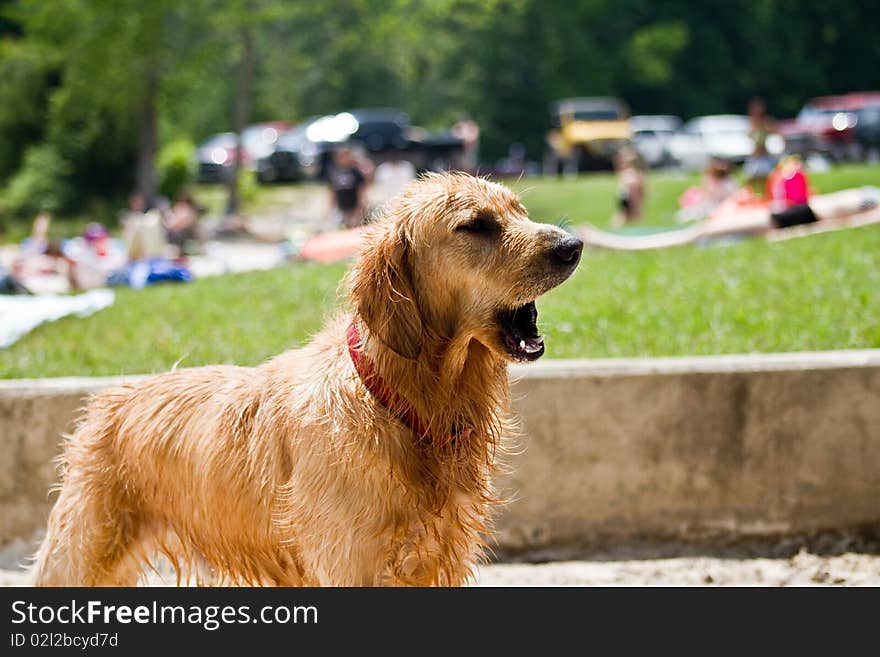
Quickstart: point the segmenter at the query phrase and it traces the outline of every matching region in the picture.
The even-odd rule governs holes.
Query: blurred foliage
[[[687,45],[689,40],[689,31],[687,26],[680,21],[653,24],[636,30],[627,46],[628,65],[632,75],[632,79],[647,86],[660,87],[672,83],[674,76],[674,60]]]
[[[156,165],[158,176],[158,192],[167,198],[172,199],[194,182],[195,176],[195,145],[189,139],[181,138],[170,142],[161,148],[157,156]]]
[[[238,189],[239,197],[243,203],[253,203],[257,198],[259,191],[259,185],[256,176],[252,171],[242,170],[238,180]]]
[[[242,25],[255,33],[257,54],[251,120],[298,119],[354,107],[393,106],[407,110],[415,123],[431,128],[445,127],[466,114],[482,127],[481,156],[489,162],[504,154],[512,141],[525,144],[530,158],[542,157],[549,102],[569,95],[620,95],[637,113],[670,113],[686,117],[709,113],[742,112],[751,96],[763,95],[775,116],[792,116],[810,96],[880,87],[880,44],[875,27],[880,24],[880,4],[855,0],[733,0],[696,3],[685,0],[335,0],[298,4],[281,0],[151,0],[0,0],[0,186],[22,166],[26,148],[44,142],[71,166],[67,181],[75,191],[68,203],[99,195],[124,194],[133,184],[138,148],[143,149],[143,109],[148,100],[157,108],[159,146],[182,137],[196,141],[232,127]],[[159,81],[153,98],[146,80],[150,74]]]
[[[0,194],[0,218],[15,217],[31,217],[41,211],[56,212],[69,206],[74,193],[69,181],[72,170],[70,165],[51,144],[42,144],[28,147],[25,153],[22,166],[10,180]]]
[[[13,174],[20,165],[27,145],[40,141],[43,137],[47,111],[48,95],[50,87],[58,82],[50,78],[49,69],[40,53],[34,49],[25,47],[20,39],[0,39],[0,137],[0,180]]]

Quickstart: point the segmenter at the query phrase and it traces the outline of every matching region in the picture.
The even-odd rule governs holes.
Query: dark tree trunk
[[[141,125],[136,173],[136,191],[142,195],[148,207],[152,206],[156,195],[155,162],[158,136],[156,102],[158,92],[159,78],[158,68],[157,64],[151,64],[146,73],[145,89],[140,112]]]
[[[234,215],[238,213],[240,207],[239,188],[238,184],[242,166],[242,150],[241,135],[249,119],[251,87],[254,61],[253,35],[250,27],[246,26],[241,29],[241,38],[243,50],[240,63],[238,85],[235,104],[234,129],[237,135],[237,146],[231,174],[228,184],[228,190],[227,215]]]

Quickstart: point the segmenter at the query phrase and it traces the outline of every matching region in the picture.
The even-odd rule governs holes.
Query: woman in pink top
[[[771,213],[771,222],[774,227],[781,228],[803,224],[815,223],[817,218],[808,204],[809,198],[809,186],[803,166],[799,157],[793,155],[784,159],[773,171],[768,179],[768,189],[770,196],[769,208]]]

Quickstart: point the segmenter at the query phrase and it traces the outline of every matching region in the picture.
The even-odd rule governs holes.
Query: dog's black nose
[[[565,265],[570,266],[576,265],[580,258],[583,248],[583,241],[577,237],[571,236],[563,237],[553,248],[552,254],[555,260]]]

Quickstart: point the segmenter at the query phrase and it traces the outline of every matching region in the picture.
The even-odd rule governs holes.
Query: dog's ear
[[[356,310],[372,333],[385,345],[404,358],[413,359],[418,357],[422,350],[424,326],[412,279],[409,258],[409,240],[403,232],[392,225],[371,236],[372,240],[362,252],[360,259],[353,271],[352,296]]]

